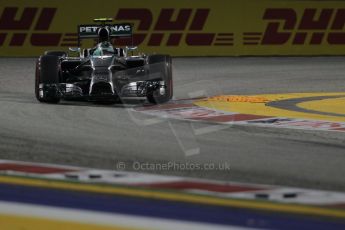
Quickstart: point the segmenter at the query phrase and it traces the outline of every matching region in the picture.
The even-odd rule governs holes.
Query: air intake
[[[103,82],[99,82],[94,84],[93,84],[92,88],[91,95],[96,95],[100,96],[105,95],[109,95],[113,94],[112,91],[111,85],[109,83]]]

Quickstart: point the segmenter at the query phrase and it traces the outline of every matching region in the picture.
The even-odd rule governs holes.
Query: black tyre
[[[58,56],[48,55],[44,55],[39,58],[36,63],[35,89],[35,93],[37,100],[41,102],[52,103],[57,103],[60,101],[60,97],[58,95],[57,89],[56,87],[52,87],[52,85],[60,83],[59,82],[59,67],[60,61]],[[40,95],[40,90],[39,88],[40,84],[49,85],[51,86],[48,89],[44,91],[44,93]]]
[[[150,103],[157,104],[161,104],[167,102],[171,99],[172,99],[173,94],[173,90],[172,69],[172,60],[170,56],[168,55],[152,55],[148,57],[148,64],[163,63],[165,63],[164,77],[163,81],[164,79],[166,86],[165,90],[165,94],[163,95],[160,94],[160,90],[158,89],[154,91],[148,93],[147,98]]]
[[[67,55],[67,53],[63,51],[45,51],[44,55],[49,55],[61,57],[66,57]]]

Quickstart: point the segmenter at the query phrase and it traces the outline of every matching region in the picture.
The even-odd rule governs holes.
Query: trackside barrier
[[[141,0],[123,1],[103,0],[101,4],[97,1],[73,0],[35,0],[31,1],[13,0],[1,0],[0,5],[0,56],[36,56],[47,50],[58,50],[77,45],[77,33],[76,29],[78,24],[92,23],[92,18],[103,17],[114,17],[114,23],[123,22],[129,22],[134,24],[134,45],[139,45],[142,52],[153,53],[153,52],[168,53],[174,56],[232,56],[255,55],[345,55],[345,1],[333,1],[247,0],[214,0],[210,1],[188,0],[173,0],[167,1],[153,0],[139,1]],[[122,46],[130,43],[129,39],[115,41]],[[93,41],[83,41],[82,46],[91,46]]]

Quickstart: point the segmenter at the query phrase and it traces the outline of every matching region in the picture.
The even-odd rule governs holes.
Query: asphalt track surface
[[[123,161],[124,170],[135,170],[132,162],[153,163],[181,162],[196,163],[227,163],[231,170],[143,170],[147,172],[180,175],[193,177],[316,188],[345,191],[345,133],[241,126],[228,126],[202,134],[194,132],[199,128],[209,128],[210,124],[168,119],[154,120],[152,125],[149,116],[127,109],[137,105],[104,105],[81,102],[63,102],[57,105],[43,104],[37,102],[34,96],[34,59],[0,58],[0,159],[7,159],[64,164],[112,169],[118,169],[118,163]],[[234,94],[246,95],[257,94],[308,92],[345,92],[345,57],[329,57],[273,58],[177,58],[173,60],[174,88],[175,98],[179,99],[197,96],[203,91],[205,95]],[[200,154],[187,155],[185,150],[200,148]]]

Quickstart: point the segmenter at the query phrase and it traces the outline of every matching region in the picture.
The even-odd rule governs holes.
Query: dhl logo
[[[57,8],[42,8],[42,9],[35,7],[25,7],[22,12],[20,16],[18,16],[19,7],[5,7],[0,17],[0,46],[2,46],[6,40],[7,36],[10,36],[9,42],[8,46],[23,46],[25,41],[29,39],[31,46],[59,46],[59,44],[62,46],[76,45],[77,39],[75,33],[50,33],[46,31],[48,31],[57,11]],[[35,31],[32,33],[27,33],[33,29]],[[11,33],[7,31],[20,31]],[[61,38],[63,38],[61,43],[60,44]]]
[[[137,8],[132,8],[128,9],[119,9],[114,18],[118,21],[133,21],[138,24],[137,29],[138,32],[134,34],[133,40],[135,45],[142,45],[145,40],[147,46],[159,46],[163,45],[170,46],[179,46],[183,40],[187,46],[233,46],[233,33],[202,33],[211,9],[161,9],[159,16],[155,21],[153,15],[149,9]],[[9,46],[23,46],[24,42],[29,39],[32,46],[77,46],[77,33],[50,33],[48,32],[56,13],[57,8],[37,8],[25,7],[20,15],[18,7],[5,7],[0,17],[0,46],[4,44],[6,37],[10,35]],[[118,39],[118,45],[127,45],[131,43],[127,39]],[[21,31],[26,31],[9,33],[8,30]],[[177,13],[177,17],[173,21],[172,16]],[[152,25],[154,25],[153,32],[149,33]],[[27,33],[33,29],[34,33]]]
[[[186,46],[235,46],[234,33],[228,32],[213,33],[205,32],[211,9],[203,8],[194,9],[190,8],[175,9],[171,8],[162,8],[158,13],[158,17],[155,18],[153,13],[150,9],[142,8],[119,8],[114,17],[117,22],[133,22],[136,26],[134,37],[134,45],[176,47],[182,44]],[[345,9],[325,8],[326,9],[306,8],[301,15],[293,8],[268,8],[263,13],[261,20],[267,23],[264,31],[242,32],[242,45],[260,45],[264,46],[271,45],[319,45],[323,44],[334,45],[345,45]],[[77,46],[77,34],[70,32],[51,32],[51,27],[56,16],[57,8],[37,7],[5,7],[0,14],[0,46],[18,47],[22,46],[28,42],[33,46]],[[118,45],[128,45],[131,41],[124,39],[118,39]]]
[[[266,9],[262,19],[269,22],[264,33],[258,32],[247,32],[243,33],[243,45],[283,45],[287,44],[298,45],[319,45],[325,43],[332,45],[345,45],[345,33],[344,29],[345,23],[345,9],[321,9],[309,8],[305,9],[302,15],[298,15],[294,9],[288,8],[280,8],[276,9]]]
[[[115,17],[116,20],[123,21],[133,21],[138,23],[137,30],[139,32],[134,35],[134,44],[139,45],[145,42],[147,46],[159,46],[164,45],[169,47],[179,46],[183,42],[188,46],[233,46],[233,33],[203,33],[204,28],[210,12],[210,9],[161,9],[158,17],[155,21],[151,10],[142,8],[136,9],[120,9]],[[175,19],[172,18],[175,13],[177,15]],[[125,44],[126,40],[123,40],[123,44]],[[149,33],[150,29],[154,31]]]

